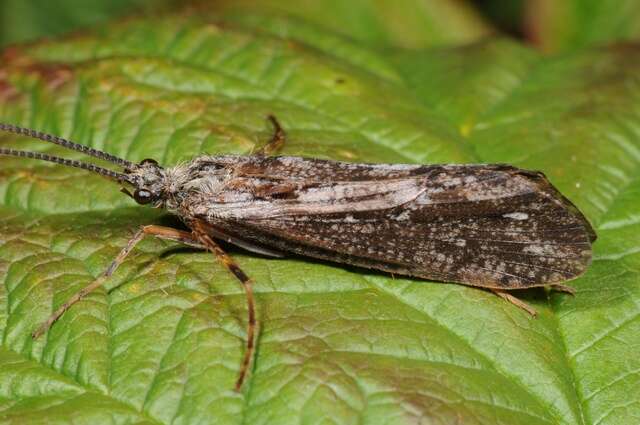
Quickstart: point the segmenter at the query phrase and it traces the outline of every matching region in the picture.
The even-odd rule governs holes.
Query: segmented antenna
[[[0,130],[34,138],[59,145],[69,149],[77,151],[121,166],[125,168],[131,168],[136,167],[136,164],[93,148],[64,139],[53,135],[30,129],[13,125],[11,124],[0,123]]]
[[[121,182],[130,180],[126,174],[117,172],[89,163],[73,160],[36,152],[24,151],[6,148],[0,148],[0,155],[11,156],[48,161],[68,166],[82,169],[94,172]]]

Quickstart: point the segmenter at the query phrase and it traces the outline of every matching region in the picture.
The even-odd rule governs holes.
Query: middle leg
[[[248,316],[246,349],[245,353],[235,386],[236,391],[240,390],[253,361],[255,350],[256,330],[257,324],[253,291],[253,282],[236,263],[209,235],[207,231],[208,226],[206,223],[196,220],[192,225],[193,234],[196,239],[217,257],[217,258],[241,283],[245,291],[247,302]]]

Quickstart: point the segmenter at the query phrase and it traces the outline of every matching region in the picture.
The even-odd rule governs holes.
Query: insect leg
[[[536,310],[523,301],[519,299],[513,295],[508,292],[494,289],[491,289],[494,293],[510,303],[524,310],[532,316],[536,317],[537,313]]]
[[[193,239],[191,233],[161,226],[150,225],[141,227],[128,242],[126,246],[121,251],[104,272],[95,280],[68,299],[65,303],[52,313],[50,317],[44,322],[32,333],[32,337],[36,339],[46,332],[53,324],[57,320],[73,305],[98,288],[114,273],[133,249],[145,236],[150,235],[163,239],[168,239],[184,243],[188,245],[205,248]]]
[[[241,282],[246,294],[248,313],[247,336],[247,342],[246,349],[235,386],[236,391],[240,390],[247,374],[252,363],[255,351],[256,327],[257,322],[256,319],[254,298],[253,291],[253,282],[240,268],[237,264],[206,232],[206,224],[202,224],[196,221],[193,227],[194,235],[198,241],[205,245],[230,272]]]
[[[251,252],[266,256],[277,258],[281,258],[285,257],[285,254],[272,248],[268,248],[231,235],[224,231],[208,224],[201,223],[201,230],[205,230],[206,233],[218,240],[226,241],[226,242],[237,246]]]
[[[551,286],[550,284],[550,289],[554,290],[554,291],[566,293],[571,295],[575,295],[576,291],[573,287],[565,285],[559,284],[552,284]]]
[[[280,124],[277,120],[275,116],[269,114],[268,119],[272,124],[274,128],[274,133],[272,137],[268,143],[257,151],[256,155],[264,156],[268,156],[272,155],[276,153],[282,148],[284,144],[286,139],[286,135],[283,129]]]

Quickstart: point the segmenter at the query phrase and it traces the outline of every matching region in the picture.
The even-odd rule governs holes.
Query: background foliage
[[[69,311],[43,339],[33,342],[28,335],[57,305],[104,270],[137,225],[174,222],[160,212],[136,206],[104,180],[79,171],[5,158],[0,169],[0,423],[217,423],[634,424],[640,422],[640,371],[640,250],[637,243],[640,226],[640,44],[633,41],[639,16],[632,2],[526,1],[515,15],[525,25],[500,24],[531,44],[502,35],[474,6],[454,0],[381,2],[324,0],[220,2],[177,7],[165,1],[106,2],[95,9],[67,0],[69,7],[46,9],[38,2],[2,2],[2,43],[76,29],[74,35],[7,47],[0,57],[0,119],[56,133],[136,161],[150,156],[169,166],[203,152],[247,153],[269,136],[266,114],[275,112],[291,135],[284,153],[357,161],[416,162],[505,162],[542,171],[585,212],[598,231],[594,263],[584,276],[569,283],[577,289],[576,297],[530,290],[518,294],[541,312],[536,320],[489,294],[472,288],[404,279],[303,259],[270,260],[230,248],[242,267],[255,278],[262,332],[254,373],[242,395],[231,391],[243,349],[245,313],[241,289],[209,255],[153,240],[145,240],[105,288]],[[2,136],[2,145],[81,157],[22,137]],[[132,4],[135,15],[95,26],[110,16],[126,14]]]

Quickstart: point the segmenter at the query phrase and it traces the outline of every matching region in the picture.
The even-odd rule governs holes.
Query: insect
[[[244,156],[232,155],[200,156],[185,164],[164,168],[151,158],[136,163],[49,134],[1,123],[0,130],[47,141],[111,163],[122,170],[116,171],[89,163],[28,151],[0,147],[0,154],[48,161],[97,173],[120,184],[123,192],[141,204],[165,209],[182,220],[190,231],[152,225],[141,227],[99,278],[66,301],[32,334],[35,339],[43,334],[74,304],[103,284],[141,240],[147,235],[178,242],[209,251],[240,281],[246,293],[248,315],[246,347],[235,388],[240,389],[252,363],[255,349],[256,321],[252,281],[216,241],[221,240],[262,255],[277,257],[290,253],[402,275],[444,282],[454,282],[488,289],[532,314],[534,310],[508,291],[547,285],[556,290],[573,293],[573,289],[561,283],[583,274],[592,259],[591,243],[596,239],[595,232],[580,211],[554,188],[543,174],[502,164],[486,165],[427,165],[361,164],[287,156],[273,156],[285,143],[285,133],[275,117],[268,116],[275,130],[270,141],[255,154]]]

